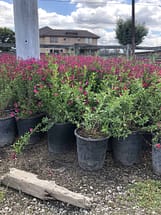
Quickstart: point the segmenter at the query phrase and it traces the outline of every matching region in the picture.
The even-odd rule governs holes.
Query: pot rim
[[[5,117],[0,117],[0,121],[3,121],[8,120],[13,118],[14,120],[15,118],[15,116],[7,116]]]
[[[17,121],[29,120],[39,117],[43,117],[44,116],[45,118],[45,114],[43,113],[39,113],[41,114],[36,114],[30,117],[24,118],[16,118]]]
[[[52,125],[54,126],[55,125],[61,125],[59,126],[63,125],[61,126],[65,125],[69,125],[67,124],[71,125],[75,125],[71,122],[56,122]]]
[[[80,128],[76,128],[74,131],[75,136],[87,141],[99,141],[108,140],[109,138],[109,136],[105,137],[95,138],[88,137],[84,137],[78,134],[78,130],[80,130]]]

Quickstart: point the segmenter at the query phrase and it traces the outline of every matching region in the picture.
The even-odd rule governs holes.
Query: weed
[[[125,193],[125,195],[120,197],[121,201],[125,202],[129,202],[134,203],[135,206],[142,208],[146,208],[146,210],[153,210],[158,211],[156,210],[161,210],[161,181],[153,180],[147,180],[145,181],[137,182],[133,184],[128,186],[127,190]]]
[[[5,195],[5,191],[0,190],[0,201],[1,203],[4,199]]]

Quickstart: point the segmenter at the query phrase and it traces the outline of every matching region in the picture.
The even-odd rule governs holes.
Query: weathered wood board
[[[92,200],[92,199],[85,196],[79,193],[76,193],[69,190],[63,187],[58,185],[53,181],[44,180],[38,179],[37,175],[21,170],[15,168],[11,168],[9,173],[6,174],[0,178],[0,182],[6,186],[10,187],[28,194],[43,200],[55,199],[71,204],[75,206],[84,208],[88,208],[91,206]]]

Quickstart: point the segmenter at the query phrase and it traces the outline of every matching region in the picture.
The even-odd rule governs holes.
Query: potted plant
[[[140,80],[134,79],[136,80],[131,81],[129,88],[124,88],[120,90],[119,95],[116,95],[111,102],[109,113],[111,113],[109,117],[111,121],[110,123],[110,127],[113,138],[112,147],[112,151],[114,160],[124,165],[129,166],[140,162],[142,155],[142,143],[143,141],[142,130],[149,121],[148,115],[144,111],[144,104],[146,97],[145,89],[144,89]]]
[[[161,127],[156,131],[155,131],[153,135],[154,135],[153,138],[152,143],[153,141],[152,150],[152,164],[153,172],[158,175],[161,175]]]
[[[151,83],[147,90],[147,101],[146,106],[149,119],[149,123],[144,128],[146,132],[151,133],[152,137],[152,165],[154,173],[158,175],[161,175],[161,76],[158,74],[153,74],[153,76],[151,78]]]
[[[58,69],[58,65],[49,63],[49,67],[51,68],[51,73],[48,74],[48,84],[39,89],[37,96],[43,103],[43,111],[46,113],[47,117],[43,119],[43,123],[44,127],[43,130],[47,131],[48,141],[48,147],[49,153],[64,153],[69,151],[74,148],[75,142],[74,130],[76,126],[72,123],[76,116],[76,112],[72,89],[69,78],[67,74],[68,72],[64,74],[59,73]]]
[[[12,82],[4,71],[1,71],[0,74],[0,147],[2,147],[6,145],[9,145],[13,143],[17,135],[17,130],[16,121],[14,115],[12,104],[13,104],[13,97],[12,86],[13,88]]]
[[[99,80],[99,85],[96,85],[95,78],[95,73],[90,72],[88,79],[83,83],[78,83],[75,87],[74,91],[78,114],[81,117],[76,120],[77,128],[75,132],[77,147],[78,162],[80,167],[86,170],[91,170],[89,171],[98,170],[103,167],[105,159],[108,141],[110,136],[109,127],[108,109],[105,109],[111,98],[111,92],[107,93],[101,90],[101,80]]]
[[[16,73],[13,81],[14,83],[13,94],[14,92],[14,107],[16,115],[18,134],[19,137],[22,136],[31,129],[33,129],[36,125],[40,123],[44,115],[44,113],[42,113],[42,101],[36,97],[38,90],[44,83],[46,79],[42,79],[45,77],[45,72],[42,70],[40,62],[32,59],[28,59],[30,60],[22,61],[18,61],[17,64],[17,73]],[[35,132],[35,133],[31,135],[29,142],[32,143],[36,143],[40,141],[43,135],[42,132]]]

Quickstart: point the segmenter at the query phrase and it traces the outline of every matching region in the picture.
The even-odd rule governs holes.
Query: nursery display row
[[[114,159],[125,165],[132,165],[139,162],[141,158],[141,152],[144,140],[148,136],[152,145],[152,157],[154,171],[158,174],[161,174],[161,76],[161,66],[147,60],[128,60],[124,58],[114,58],[106,59],[98,57],[86,56],[53,56],[55,55],[46,56],[42,55],[40,60],[31,59],[27,60],[16,60],[14,56],[6,55],[0,55],[0,114],[3,122],[10,118],[16,124],[19,138],[15,140],[17,131],[13,128],[1,131],[5,127],[0,124],[0,135],[4,137],[1,139],[0,146],[4,146],[7,142],[6,139],[12,133],[8,143],[13,145],[16,152],[20,153],[28,142],[35,138],[37,134],[42,134],[47,131],[49,151],[53,153],[60,153],[60,147],[65,152],[71,149],[76,138],[78,158],[79,165],[84,169],[91,170],[96,170],[102,168],[105,158],[107,147],[110,143],[112,150]],[[34,125],[29,124],[34,118]],[[27,120],[24,125],[28,128],[24,128],[23,121]],[[39,116],[38,121],[34,116]],[[10,122],[7,126],[11,126]]]

